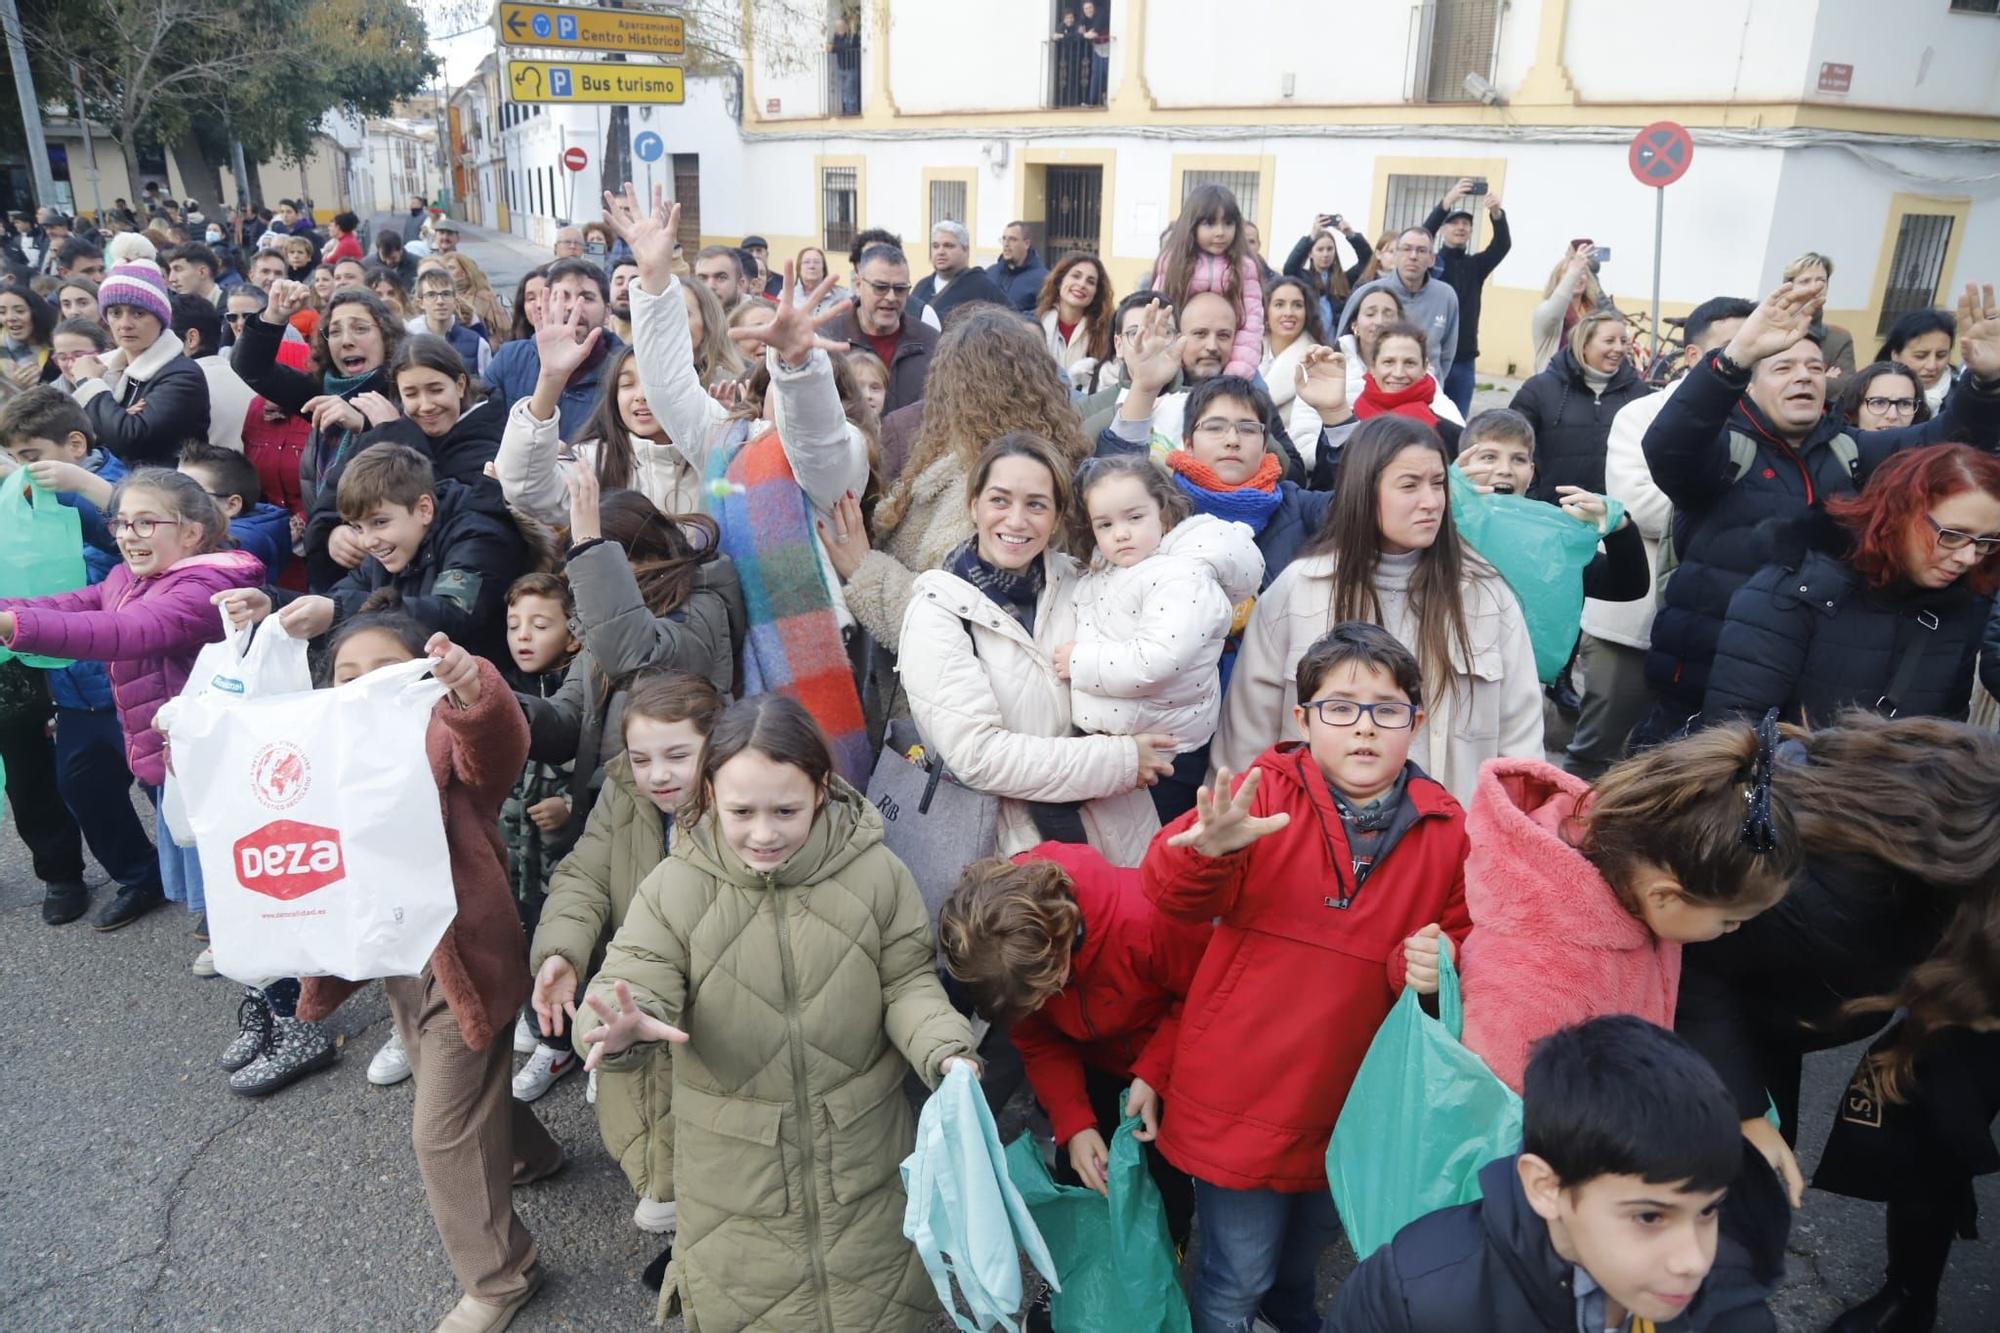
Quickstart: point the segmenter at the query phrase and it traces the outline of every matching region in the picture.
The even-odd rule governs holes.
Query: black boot
[[[76,920],[87,910],[90,895],[87,886],[80,881],[65,881],[48,884],[42,908],[42,919],[48,925],[62,925]]]
[[[149,886],[141,888],[124,888],[94,919],[93,928],[102,933],[118,930],[164,904],[166,900],[163,893],[156,887]]]
[[[1885,1286],[1862,1304],[1847,1310],[1829,1328],[1828,1333],[1930,1333],[1937,1323],[1938,1292],[1956,1231],[1951,1204],[1943,1202],[1950,1191],[1937,1191],[1918,1197],[1891,1198],[1888,1209],[1886,1246],[1888,1263]]]
[[[259,1097],[272,1094],[310,1074],[329,1067],[338,1059],[337,1049],[320,1024],[289,1017],[274,1019],[271,1040],[258,1058],[231,1075],[229,1082],[232,1091],[243,1096]]]
[[[642,1273],[642,1281],[649,1289],[657,1291],[663,1284],[665,1272],[671,1261],[673,1254],[673,1245],[671,1240],[654,1260],[649,1263]]]
[[[233,1074],[259,1058],[270,1044],[273,1032],[273,1016],[263,993],[254,989],[247,991],[239,1006],[239,1032],[225,1050],[218,1062],[222,1069]]]
[[[1827,1333],[1929,1333],[1936,1325],[1937,1305],[1935,1293],[1922,1297],[1903,1288],[1892,1281],[1863,1303],[1847,1310],[1828,1326]]]

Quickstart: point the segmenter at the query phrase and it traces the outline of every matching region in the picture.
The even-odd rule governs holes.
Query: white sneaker
[[[410,1077],[412,1071],[404,1045],[399,1031],[392,1028],[389,1038],[378,1050],[369,1063],[366,1076],[370,1083],[379,1086],[388,1086],[396,1084]]]
[[[212,947],[204,947],[195,958],[191,966],[192,974],[197,977],[209,978],[217,976]]]
[[[512,1081],[512,1094],[516,1100],[530,1104],[545,1094],[558,1079],[577,1068],[580,1063],[572,1050],[538,1044],[534,1053]]]
[[[532,1055],[540,1043],[539,1034],[531,1024],[525,1012],[518,1016],[513,1035],[513,1050],[518,1055]]]
[[[677,1211],[675,1202],[641,1199],[635,1208],[633,1219],[635,1226],[643,1232],[671,1236],[677,1231]]]
[[[597,1100],[598,1090],[598,1069],[588,1070],[586,1092],[586,1099],[587,1103],[594,1106]]]

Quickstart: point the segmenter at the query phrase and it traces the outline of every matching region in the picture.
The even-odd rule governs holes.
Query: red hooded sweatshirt
[[[1121,1078],[1139,1077],[1166,1098],[1183,1004],[1213,930],[1208,922],[1183,922],[1163,916],[1143,894],[1138,870],[1114,866],[1090,846],[1046,842],[1013,858],[1018,863],[1047,859],[1065,869],[1082,915],[1083,941],[1073,958],[1069,983],[1036,1011],[1013,1026],[1011,1035],[1038,1099],[1049,1115],[1058,1145],[1098,1123],[1085,1089],[1085,1067],[1097,1068]]]
[[[1170,917],[1218,923],[1186,1001],[1159,1147],[1171,1163],[1195,1177],[1222,1187],[1300,1193],[1327,1188],[1324,1153],[1357,1068],[1403,984],[1404,940],[1436,921],[1456,943],[1469,927],[1462,880],[1467,844],[1462,810],[1443,787],[1411,766],[1402,809],[1366,883],[1357,890],[1345,830],[1325,780],[1303,744],[1286,743],[1264,752],[1252,766],[1262,773],[1253,814],[1290,813],[1290,824],[1228,857],[1210,858],[1168,842],[1196,819],[1191,811],[1158,834],[1140,868],[1146,894]]]

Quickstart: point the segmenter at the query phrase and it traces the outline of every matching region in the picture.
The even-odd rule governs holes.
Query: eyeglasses
[[[1950,551],[1962,550],[1970,546],[1976,547],[1980,558],[1984,559],[2000,551],[2000,534],[1990,535],[1981,535],[1941,526],[1931,515],[1925,514],[1926,520],[1934,530],[1936,543],[1942,549]]]
[[[1863,405],[1873,412],[1882,415],[1909,415],[1915,412],[1918,400],[1914,398],[1867,397],[1862,400]]]
[[[247,312],[235,312],[224,315],[225,321],[232,325],[240,325],[247,317]]]
[[[1254,421],[1231,421],[1219,418],[1210,418],[1197,423],[1193,432],[1196,436],[1213,441],[1233,437],[1246,442],[1261,442],[1266,436],[1266,428],[1262,423]]]
[[[912,290],[911,284],[905,283],[895,284],[881,283],[866,279],[858,279],[860,285],[870,288],[879,295],[893,295],[899,298],[906,298]]]
[[[130,520],[120,517],[115,517],[107,521],[107,526],[114,537],[122,535],[128,532],[135,537],[143,540],[153,536],[158,526],[180,526],[180,520],[152,517],[148,516]]]
[[[1415,705],[1402,702],[1383,702],[1365,704],[1343,698],[1304,702],[1301,707],[1316,712],[1321,722],[1328,726],[1349,727],[1357,724],[1364,713],[1368,715],[1372,724],[1386,730],[1407,729],[1413,724],[1416,711]]]

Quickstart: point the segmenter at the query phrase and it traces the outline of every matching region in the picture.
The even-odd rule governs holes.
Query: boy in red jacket
[[[1194,1176],[1202,1243],[1192,1300],[1197,1332],[1249,1329],[1259,1314],[1284,1333],[1306,1333],[1319,1327],[1314,1301],[1316,1262],[1339,1230],[1324,1171],[1324,1152],[1357,1068],[1401,987],[1437,991],[1441,932],[1458,942],[1469,929],[1462,876],[1467,847],[1463,811],[1445,790],[1406,759],[1422,713],[1420,666],[1407,648],[1380,627],[1349,621],[1332,627],[1299,660],[1295,719],[1305,741],[1280,744],[1262,754],[1231,797],[1227,770],[1198,795],[1196,808],[1159,834],[1140,868],[1144,890],[1168,917],[1218,923],[1189,993],[1172,1072],[1174,1100],[1158,1142],[1169,1162]]]
[[[1066,1158],[1058,1161],[1058,1178],[1105,1193],[1108,1141],[1125,1113],[1141,1116],[1145,1126],[1134,1135],[1146,1143],[1155,1140],[1178,1037],[1183,1002],[1212,932],[1209,922],[1181,922],[1161,916],[1141,891],[1137,870],[1115,867],[1089,846],[1046,842],[1012,859],[988,859],[969,866],[940,913],[938,930],[948,969],[983,1018],[1013,1023],[1009,1034]],[[1192,1183],[1153,1150],[1147,1155],[1176,1245],[1186,1244],[1193,1212]]]

